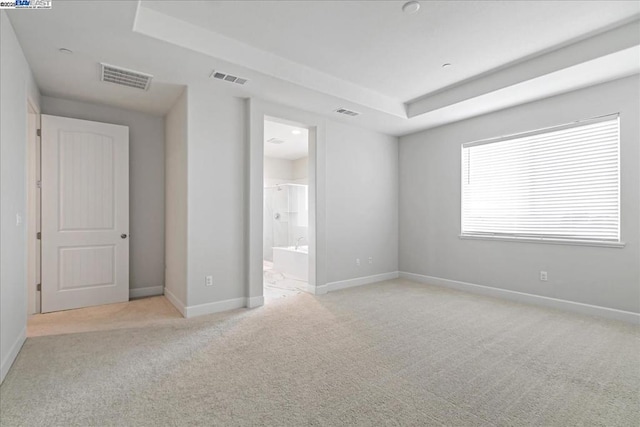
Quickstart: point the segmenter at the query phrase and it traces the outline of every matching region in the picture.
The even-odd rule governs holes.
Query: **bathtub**
[[[305,281],[308,281],[308,246],[299,246],[297,250],[293,245],[288,247],[273,247],[273,269],[291,277]]]

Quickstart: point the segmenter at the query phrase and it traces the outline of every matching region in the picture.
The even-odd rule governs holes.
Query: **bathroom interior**
[[[265,301],[293,296],[303,291],[308,281],[309,262],[308,249],[309,245],[308,152],[309,129],[274,118],[267,118],[264,122],[264,172],[263,265],[263,281]]]

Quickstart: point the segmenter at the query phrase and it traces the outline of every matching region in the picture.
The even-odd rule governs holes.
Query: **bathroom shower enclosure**
[[[308,254],[309,211],[308,185],[300,184],[286,183],[264,188],[264,234],[263,251],[265,260],[274,262],[274,268],[277,269],[273,255],[280,250],[285,250]],[[304,268],[306,272],[307,266],[305,261]],[[299,277],[301,274],[293,274]]]

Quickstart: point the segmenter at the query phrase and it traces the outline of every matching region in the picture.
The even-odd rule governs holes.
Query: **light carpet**
[[[182,319],[182,315],[177,310],[164,296],[149,297],[137,299],[126,302],[41,314],[32,315],[28,318],[27,327],[27,336],[32,337],[118,329],[124,329],[138,327],[155,326],[170,320]]]
[[[263,307],[189,319],[175,319],[150,327],[29,338],[0,390],[0,424],[4,426],[64,426],[329,425],[438,425],[461,426],[486,425],[514,426],[523,425],[558,426],[589,425],[638,426],[640,418],[640,334],[637,326],[468,294],[400,279],[316,296],[305,294],[279,299]]]

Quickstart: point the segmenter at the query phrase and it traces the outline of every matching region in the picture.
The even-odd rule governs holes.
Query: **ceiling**
[[[404,102],[519,59],[574,39],[627,18],[639,12],[638,1],[423,1],[420,10],[414,14],[402,13],[402,1],[248,1],[192,2],[186,8],[184,1],[142,1],[144,6],[289,60],[329,74]],[[452,67],[442,68],[443,63],[451,63]]]
[[[394,135],[401,135],[640,72],[640,1],[596,1],[423,1],[417,14],[402,14],[400,1],[207,1],[54,1],[52,10],[15,10],[8,13],[42,94],[101,103],[161,115],[166,113],[186,86],[205,84],[234,97],[255,97],[327,116],[340,121]],[[150,90],[146,92],[99,82],[100,61],[155,75]],[[213,69],[250,79],[243,87],[208,78]],[[357,117],[340,116],[333,111],[342,107],[363,113]],[[73,50],[72,56],[59,53],[58,49],[63,47]]]
[[[308,156],[308,129],[270,120],[265,120],[264,125],[264,155],[268,157],[278,158],[290,160],[296,160]],[[279,143],[274,143],[269,140],[275,140]]]
[[[132,26],[137,7],[136,2],[95,2],[77,1],[68,2],[57,0],[52,3],[52,8],[48,10],[11,10],[9,16],[41,93],[46,96],[54,96],[104,104],[160,115],[165,114],[184,89],[184,83],[167,72],[167,67],[158,63],[162,51],[157,42],[133,33]],[[149,91],[143,91],[106,83],[100,81],[100,61],[155,75]],[[177,59],[187,58],[179,55],[179,49],[168,49],[167,54]],[[69,48],[74,54],[60,53],[59,48]],[[131,46],[125,50],[122,46]]]

